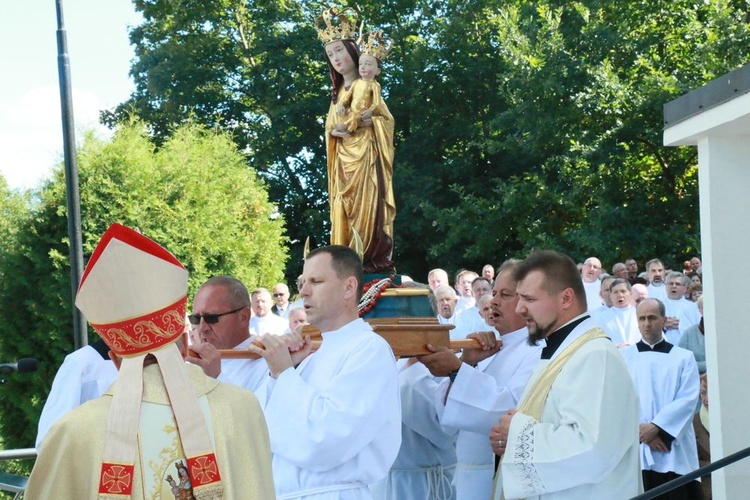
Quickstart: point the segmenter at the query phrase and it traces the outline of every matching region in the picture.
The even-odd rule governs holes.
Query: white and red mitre
[[[223,489],[213,447],[206,422],[188,377],[187,368],[175,343],[183,336],[186,309],[188,273],[184,266],[167,250],[141,234],[120,224],[113,224],[102,237],[88,263],[78,289],[76,305],[114,353],[123,359],[115,386],[108,420],[99,487],[99,498],[129,498],[132,493],[135,461],[137,452],[143,384],[143,369],[145,356],[152,353],[157,359],[178,427],[182,444],[187,460],[188,469],[196,498],[221,498]]]

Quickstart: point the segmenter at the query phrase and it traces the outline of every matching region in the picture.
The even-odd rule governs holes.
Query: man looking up
[[[271,310],[272,313],[285,319],[288,319],[289,309],[289,302],[290,294],[289,287],[284,283],[277,283],[272,290],[272,296],[275,303]]]
[[[278,335],[283,335],[288,327],[288,322],[284,319],[276,315],[271,312],[272,300],[270,292],[265,288],[258,288],[252,292],[251,298],[252,308],[254,315],[250,320],[249,325],[250,330],[259,335],[263,335],[267,333]]]
[[[390,346],[358,316],[358,302],[362,294],[363,278],[362,263],[354,250],[344,246],[334,245],[315,249],[306,256],[303,271],[304,284],[300,290],[309,322],[321,330],[323,340],[320,348],[312,354],[309,338],[302,340],[296,333],[282,336],[265,335],[260,339],[265,349],[252,345],[248,348],[266,359],[270,373],[259,395],[268,422],[273,456],[273,474],[278,496],[299,499],[311,498],[370,499],[367,485],[385,477],[396,457],[401,443],[401,415],[397,368]]]
[[[473,333],[468,336],[480,341],[482,348],[465,349],[460,359],[448,348],[431,348],[435,353],[418,358],[436,376],[447,377],[438,388],[438,415],[444,428],[459,432],[456,447],[458,461],[455,479],[457,500],[469,500],[490,498],[494,468],[494,456],[487,436],[498,419],[510,409],[515,408],[534,367],[540,358],[541,346],[530,346],[527,341],[528,333],[524,320],[515,310],[518,300],[513,272],[519,261],[512,258],[501,265],[495,282],[491,304],[493,325],[500,334],[502,342],[496,342],[494,338],[483,333]],[[490,361],[480,362],[494,354]]]
[[[601,261],[595,257],[589,257],[584,263],[581,273],[581,277],[587,301],[585,305],[587,306],[588,310],[594,310],[599,307],[602,303],[600,299],[600,288],[599,277],[602,271]]]
[[[646,299],[637,306],[638,324],[642,338],[638,343],[620,351],[629,369],[637,391],[640,403],[640,430],[642,475],[646,491],[697,469],[699,465],[693,418],[699,396],[700,383],[697,364],[691,352],[673,345],[665,340],[662,332],[666,320],[664,306],[658,299]],[[669,498],[692,499],[703,499],[700,482],[695,480],[669,492]]]
[[[489,435],[496,453],[503,455],[494,498],[516,499],[537,495],[541,498],[569,499],[630,498],[641,491],[637,417],[638,402],[629,373],[617,349],[586,312],[586,300],[580,275],[575,264],[569,257],[554,251],[533,252],[513,271],[519,297],[516,312],[525,318],[530,344],[545,339],[546,346],[525,390],[517,411],[511,409]]]

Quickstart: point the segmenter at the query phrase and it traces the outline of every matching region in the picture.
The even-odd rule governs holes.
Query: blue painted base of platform
[[[435,315],[429,302],[428,295],[409,295],[381,296],[372,310],[362,316],[364,318],[410,317],[434,317]],[[389,277],[389,275],[383,274],[367,274],[365,277],[365,284],[376,279],[380,280]],[[392,279],[393,285],[401,285],[401,275],[395,275]],[[427,292],[429,292],[429,288],[424,288]],[[417,290],[416,287],[410,290]],[[392,288],[387,290],[390,290],[392,294]]]

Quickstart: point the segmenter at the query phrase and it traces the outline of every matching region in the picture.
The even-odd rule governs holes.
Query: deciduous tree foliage
[[[157,151],[141,124],[136,122],[121,127],[110,141],[101,141],[88,134],[78,152],[84,260],[88,258],[107,227],[114,222],[136,227],[176,255],[189,271],[189,300],[204,280],[215,274],[230,274],[239,278],[251,289],[258,286],[271,286],[282,278],[287,252],[282,219],[268,200],[265,184],[246,165],[245,160],[227,136],[190,123],[179,127]],[[0,301],[5,312],[0,327],[0,354],[3,359],[13,360],[24,357],[37,357],[40,361],[39,372],[29,375],[8,377],[7,383],[0,386],[0,433],[7,448],[20,448],[34,446],[38,417],[54,376],[64,356],[73,351],[72,309],[64,178],[62,168],[58,168],[53,177],[35,195],[36,201],[14,225],[13,245],[7,246],[0,264]],[[4,209],[14,201],[11,195],[1,193]],[[0,235],[4,242],[10,238],[2,225]],[[89,339],[96,338],[96,333],[89,331]]]
[[[591,253],[609,262],[633,256],[642,261],[656,255],[674,265],[698,249],[697,171],[695,149],[662,147],[662,105],[749,61],[748,4],[731,0],[662,2],[473,0],[361,0],[355,3],[369,27],[379,27],[396,42],[380,78],[396,124],[395,184],[397,205],[395,261],[400,271],[423,280],[429,267],[474,268],[543,247],[560,249],[581,260]],[[294,257],[286,275],[295,278],[303,241],[310,234],[318,245],[326,241],[328,231],[322,122],[329,96],[328,76],[311,23],[327,4],[319,1],[259,1],[135,0],[146,21],[130,33],[137,52],[132,70],[137,87],[133,96],[106,117],[111,123],[132,110],[153,125],[157,138],[168,138],[174,125],[190,118],[228,129],[247,155],[247,163],[269,181],[270,195],[286,216]]]

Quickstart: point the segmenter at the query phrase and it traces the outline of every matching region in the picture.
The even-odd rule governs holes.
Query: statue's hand
[[[360,117],[359,123],[359,127],[370,127],[373,125],[372,116],[372,111],[368,109],[368,110],[363,111]]]
[[[330,133],[331,136],[341,138],[349,137],[351,134],[347,131],[342,131],[334,129]]]

